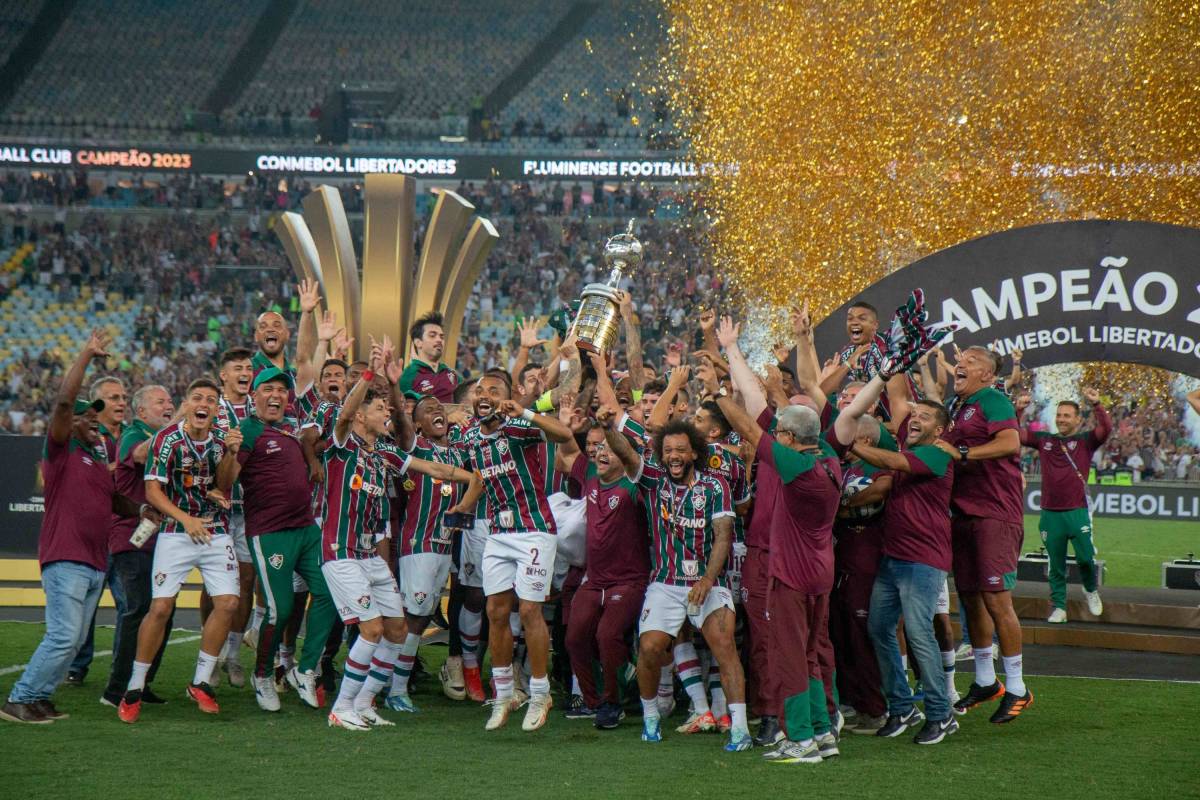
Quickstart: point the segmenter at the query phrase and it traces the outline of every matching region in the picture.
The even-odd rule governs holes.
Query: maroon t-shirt
[[[1087,507],[1086,479],[1089,474],[1093,455],[1106,441],[1111,431],[1111,421],[1105,409],[1097,403],[1093,408],[1096,418],[1095,426],[1091,431],[1080,432],[1068,437],[1039,431],[1035,432],[1026,427],[1020,428],[1021,444],[1037,449],[1041,465],[1042,483],[1041,506],[1043,510],[1062,511]]]
[[[243,504],[247,537],[314,525],[311,502],[312,488],[308,479],[308,468],[301,449],[297,426],[292,419],[277,424],[267,423],[254,415],[240,422],[239,428],[243,435],[243,441],[236,458],[241,467],[238,482],[242,488]]]
[[[92,447],[72,436],[67,443],[59,444],[47,435],[41,467],[44,484],[44,511],[39,538],[39,563],[43,567],[58,561],[78,562],[102,571],[107,570],[108,536],[115,486],[103,442]]]
[[[1019,452],[1005,458],[955,462],[952,508],[957,514],[1001,520],[1019,525],[1023,524],[1023,494]],[[1004,394],[986,386],[964,400],[955,411],[950,428],[943,437],[951,445],[972,447],[988,443],[999,431],[1018,428],[1013,405]]]
[[[824,594],[832,590],[834,578],[832,530],[841,495],[841,468],[838,456],[823,436],[817,452],[799,452],[778,444],[771,434],[763,433],[757,448],[759,484],[773,484],[777,494],[770,525],[770,543],[769,574],[796,591],[808,594]]]
[[[586,581],[600,589],[623,584],[647,584],[650,576],[650,545],[644,506],[640,502],[638,486],[623,474],[613,483],[602,482],[595,466],[582,454],[575,459],[570,474],[571,479],[583,487],[587,517],[586,550]]]
[[[432,366],[414,357],[399,378],[399,388],[405,392],[411,391],[423,395],[432,395],[445,404],[454,403],[454,394],[459,382],[457,372],[443,364]]]
[[[777,494],[777,482],[765,482],[756,480],[752,488],[754,500],[745,535],[745,543],[748,548],[753,547],[769,551],[771,521]],[[768,431],[775,420],[773,412],[768,406],[759,415],[757,423],[763,431]]]
[[[902,453],[909,462],[911,472],[893,471],[893,484],[884,509],[884,554],[893,558],[924,564],[949,573],[952,567],[951,528],[949,511],[951,495],[954,484],[954,468],[949,455],[935,445],[919,445]]]

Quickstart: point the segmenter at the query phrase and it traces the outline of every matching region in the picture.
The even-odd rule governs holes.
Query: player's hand
[[[315,280],[305,279],[297,286],[298,299],[302,313],[310,313],[316,309],[319,304],[321,299],[320,290],[320,286]]]
[[[1018,348],[1014,348],[1010,354],[1014,365],[1019,365],[1023,357],[1023,351]]]
[[[852,369],[860,369],[862,360],[871,347],[871,343],[865,343],[867,344],[860,345],[850,356],[847,362]]]
[[[520,338],[520,348],[528,350],[543,344],[547,341],[538,336],[539,327],[535,318],[530,317],[522,320],[519,326]]]
[[[676,367],[672,369],[669,378],[669,386],[677,390],[681,388],[686,384],[690,377],[691,371],[690,367],[685,365]]]
[[[345,328],[341,328],[335,334],[332,341],[332,355],[343,360],[347,359],[355,339],[347,335]]]
[[[791,320],[794,334],[798,339],[809,336],[812,331],[811,318],[807,299],[802,306],[793,306],[791,310]]]
[[[740,333],[740,326],[735,322],[731,316],[723,316],[721,319],[716,331],[717,340],[721,347],[727,350],[733,346],[736,346],[738,337]]]
[[[576,396],[572,393],[566,392],[559,397],[558,416],[560,422],[569,426],[574,415],[575,409]]]
[[[781,370],[775,365],[766,365],[765,370],[766,376],[764,382],[765,388],[770,392],[783,393],[783,378]]]
[[[573,358],[578,353],[577,344],[578,337],[573,328],[567,335],[558,349],[560,358],[569,359]]]
[[[325,310],[317,327],[319,341],[331,342],[339,332],[339,328],[336,324],[336,314],[330,310]]]
[[[501,414],[507,417],[512,418],[520,417],[526,409],[523,406],[511,399],[502,401],[498,410]]]
[[[162,514],[150,505],[146,504],[140,511],[139,518],[143,520],[148,520],[156,524],[161,524],[163,518]]]
[[[621,411],[608,404],[602,404],[597,409],[595,413],[595,418],[598,423],[603,426],[610,426],[613,421],[619,418]]]
[[[321,484],[325,483],[326,477],[325,470],[322,463],[315,459],[308,464],[308,478],[310,483]]]
[[[666,366],[673,368],[679,367],[682,362],[682,345],[676,342],[669,345],[665,357],[665,362]]]
[[[700,313],[699,321],[701,332],[715,331],[716,317],[715,310],[711,309],[706,309]]]
[[[469,426],[469,415],[462,405],[453,408],[445,407],[446,419],[447,423],[463,428]]]
[[[782,343],[776,343],[771,350],[777,361],[781,363],[785,361],[791,352],[792,348]]]
[[[91,333],[83,351],[88,360],[105,359],[111,357],[108,348],[113,340],[110,335],[104,328],[96,328]]]
[[[185,532],[194,543],[201,544],[208,544],[211,540],[211,519],[203,519],[189,515],[181,522]]]
[[[244,439],[239,427],[235,427],[230,429],[225,433],[224,442],[226,453],[236,454],[239,451]]]
[[[219,489],[212,489],[207,493],[207,498],[221,507],[227,510],[231,508],[231,500]]]
[[[705,358],[700,361],[695,370],[695,375],[702,383],[707,394],[714,395],[719,391],[719,384],[715,370],[710,359]]]
[[[713,580],[707,576],[703,576],[693,584],[688,594],[688,602],[698,606],[704,603],[713,586]]]
[[[616,292],[618,302],[619,310],[622,317],[627,320],[631,320],[633,315],[633,308],[632,297],[630,293],[623,290]]]
[[[1095,405],[1099,403],[1101,399],[1099,391],[1093,387],[1085,387],[1082,392],[1083,396],[1090,404]]]
[[[951,461],[961,461],[961,454],[958,449],[958,447],[942,439],[935,439],[934,445],[951,456]]]

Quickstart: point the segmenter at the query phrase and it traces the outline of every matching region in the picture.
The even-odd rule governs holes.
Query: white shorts
[[[936,603],[935,611],[935,615],[950,613],[950,599],[947,580],[944,580]]]
[[[704,622],[709,615],[722,608],[734,609],[733,596],[728,588],[713,586],[697,614],[689,613],[688,602],[689,587],[668,585],[660,582],[651,582],[647,588],[640,618],[639,634],[649,631],[662,631],[673,637],[677,636],[685,620],[690,621],[695,630],[701,630]]]
[[[348,625],[383,617],[398,618],[404,616],[396,581],[384,560],[377,556],[365,559],[341,559],[324,562],[321,568],[341,620]]]
[[[402,556],[399,560],[400,588],[403,607],[408,614],[415,616],[428,617],[433,615],[441,598],[442,590],[446,585],[451,563],[451,556],[434,553],[418,553]]]
[[[483,589],[485,595],[492,595],[515,589],[518,599],[535,602],[543,602],[550,591],[556,553],[556,536],[542,532],[520,532],[489,535],[485,547],[483,561]]]
[[[483,562],[485,545],[489,537],[490,523],[486,518],[477,518],[474,527],[462,531],[458,574],[460,585],[479,588],[483,586]]]
[[[245,519],[243,514],[231,514],[228,529],[233,541],[236,560],[240,563],[251,564],[252,560],[247,538],[245,532]]]
[[[239,594],[239,575],[233,540],[227,533],[214,535],[208,544],[197,544],[184,532],[159,533],[153,556],[152,576],[152,598],[176,597],[191,569],[195,568],[200,571],[205,587],[210,597]]]

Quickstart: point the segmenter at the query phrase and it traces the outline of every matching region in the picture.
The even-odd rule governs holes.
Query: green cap
[[[89,409],[93,409],[98,412],[102,411],[106,405],[102,399],[90,400],[82,398],[77,398],[74,403],[74,415],[80,415],[86,413]]]
[[[271,381],[278,380],[282,380],[290,389],[294,388],[294,379],[288,371],[282,370],[276,367],[269,367],[259,372],[255,377],[252,383],[252,390],[255,390],[265,383]]]
[[[418,401],[424,396],[420,393],[410,389],[403,392],[403,396],[407,399]]]

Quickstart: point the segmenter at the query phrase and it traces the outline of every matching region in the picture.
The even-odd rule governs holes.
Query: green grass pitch
[[[1200,522],[1106,518],[1095,518],[1094,523],[1094,542],[1097,548],[1097,557],[1106,562],[1105,586],[1161,587],[1161,564],[1166,561],[1184,557],[1189,553],[1200,553]],[[1023,552],[1035,552],[1041,545],[1037,516],[1026,516]]]

